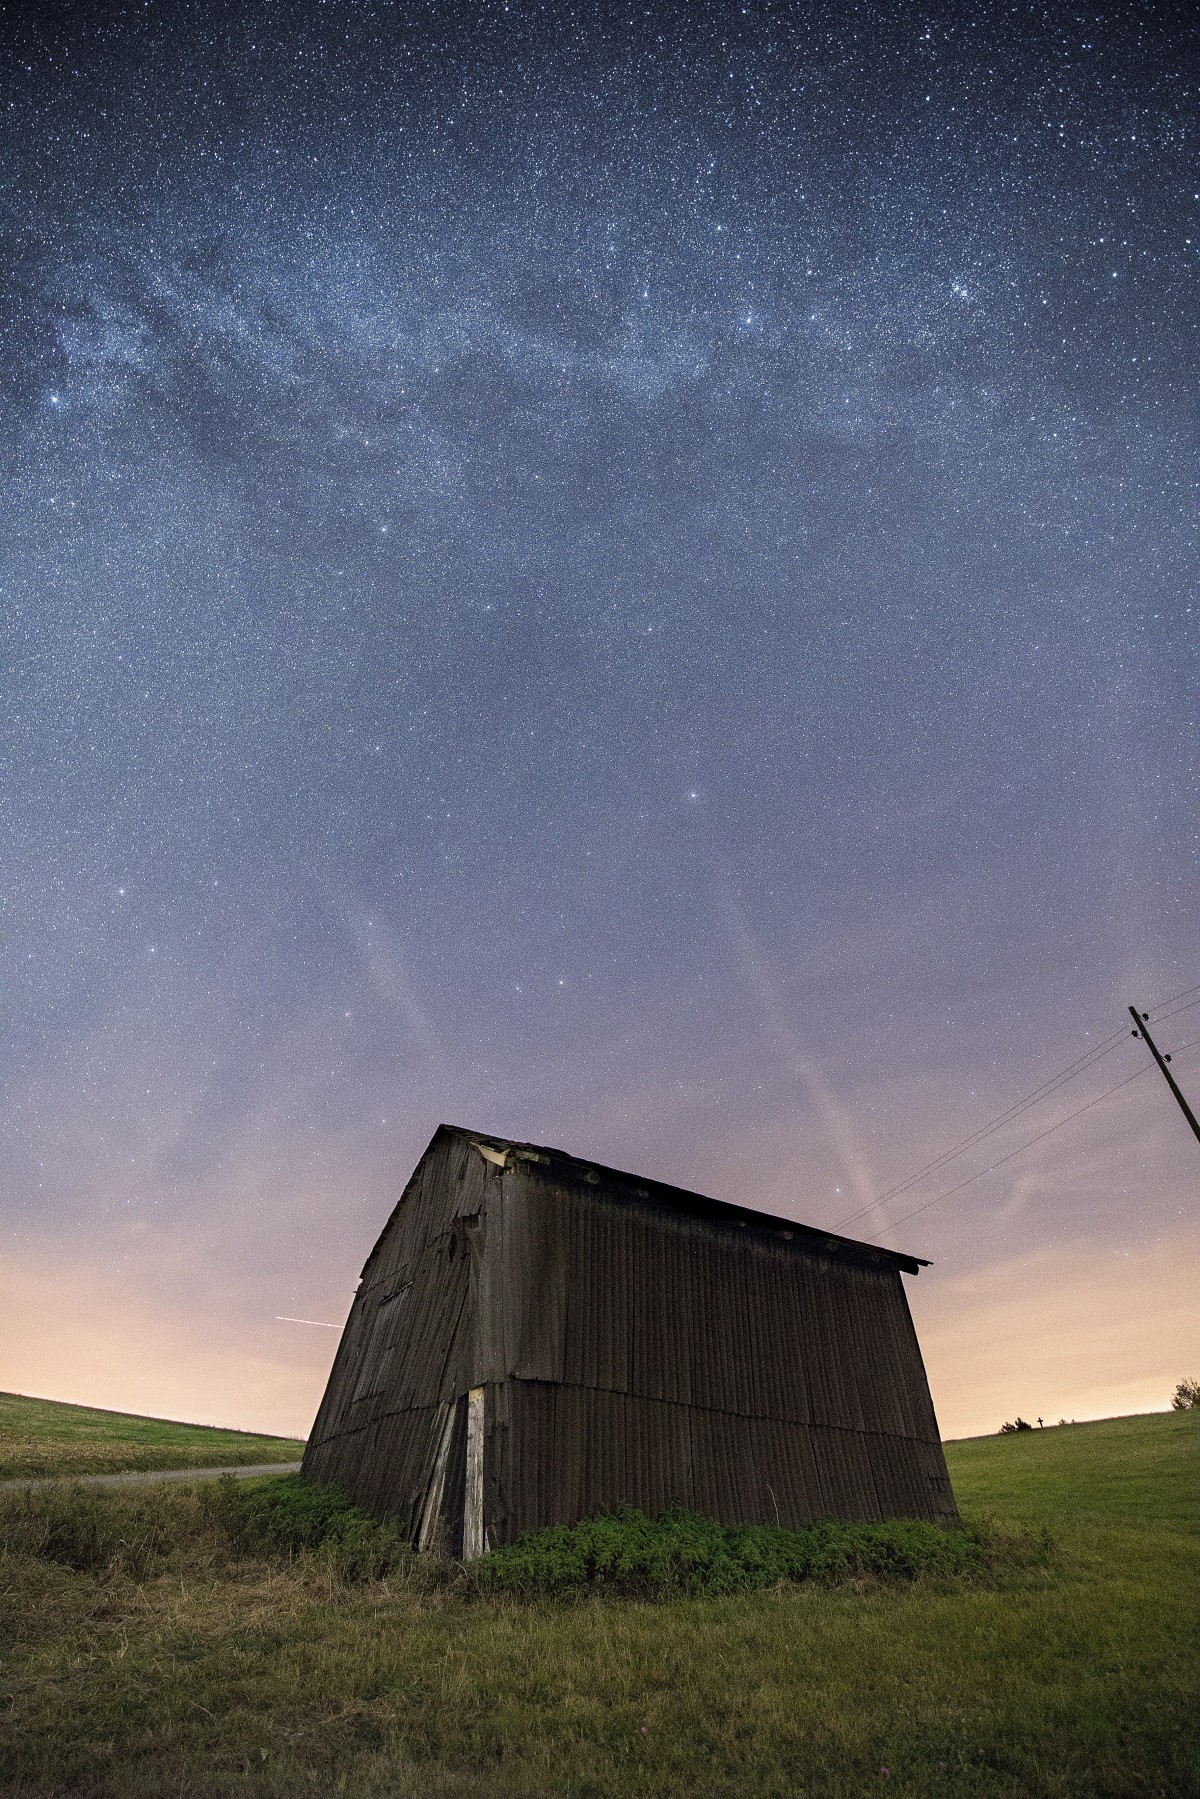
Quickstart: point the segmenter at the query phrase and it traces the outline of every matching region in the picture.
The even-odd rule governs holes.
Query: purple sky
[[[277,1314],[338,1322],[394,1198],[439,1119],[538,1142],[816,1223],[837,1225],[1112,1035],[1114,1046],[997,1133],[847,1228],[933,1259],[909,1292],[946,1434],[992,1429],[1011,1414],[1085,1416],[1163,1406],[1194,1362],[1200,1148],[1153,1069],[938,1205],[929,1202],[1149,1063],[1123,1007],[1198,998],[1199,619],[1194,584],[1197,191],[1188,136],[1198,55],[1191,9],[1120,6],[1084,23],[1056,7],[651,6],[306,4],[37,10],[10,34],[0,382],[4,982],[0,1386],[223,1423],[306,1430],[336,1338]],[[1200,1101],[1200,1005],[1163,1022],[1181,1083]]]

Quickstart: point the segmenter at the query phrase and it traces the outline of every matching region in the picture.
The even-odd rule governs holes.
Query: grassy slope
[[[146,1470],[244,1465],[299,1460],[304,1445],[297,1441],[130,1415],[0,1392],[0,1479]]]
[[[1200,1521],[1200,1413],[1170,1413],[1132,1416],[1020,1433],[1008,1438],[984,1437],[945,1445],[953,1485],[961,1507],[977,1513],[987,1510],[1021,1521],[1058,1528],[1064,1519],[1194,1531]]]
[[[392,1586],[339,1589],[313,1564],[228,1563],[197,1536],[175,1570],[137,1585],[14,1557],[0,1575],[18,1645],[0,1670],[12,1710],[0,1714],[0,1785],[7,1793],[457,1795],[770,1799],[886,1792],[921,1799],[968,1795],[1091,1799],[1200,1793],[1195,1681],[1200,1560],[1196,1417],[1169,1414],[948,1446],[962,1510],[1050,1523],[1062,1546],[1062,1568],[997,1590],[927,1585],[859,1593],[800,1587],[733,1599],[575,1605],[474,1603]],[[194,1489],[157,1490],[157,1503],[176,1508],[182,1535]]]

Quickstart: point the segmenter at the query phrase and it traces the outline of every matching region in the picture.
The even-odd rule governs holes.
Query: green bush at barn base
[[[955,1529],[909,1520],[854,1525],[830,1522],[795,1530],[763,1525],[728,1527],[677,1506],[654,1520],[631,1509],[590,1519],[572,1526],[548,1528],[486,1555],[471,1570],[482,1592],[553,1596],[603,1592],[643,1598],[746,1593],[782,1582],[912,1581],[919,1577],[984,1578],[1004,1564],[1048,1566],[1053,1552],[1048,1535],[1005,1535],[978,1524]]]
[[[415,1559],[409,1541],[391,1520],[378,1520],[361,1511],[335,1486],[306,1483],[296,1474],[260,1482],[238,1482],[227,1476],[219,1481],[209,1503],[209,1516],[222,1527],[233,1547],[242,1552],[288,1557],[314,1555],[341,1580],[350,1583],[414,1574]]]
[[[456,1587],[461,1593],[518,1598],[578,1598],[594,1593],[663,1601],[676,1597],[746,1593],[781,1583],[992,1579],[1018,1568],[1050,1567],[1054,1558],[1050,1535],[975,1523],[957,1529],[904,1520],[865,1524],[821,1523],[798,1531],[765,1525],[728,1527],[678,1506],[653,1519],[629,1508],[566,1526],[546,1529],[483,1556],[467,1569],[444,1558],[416,1555],[393,1521],[375,1519],[356,1507],[338,1487],[306,1483],[295,1474],[247,1481],[227,1477],[184,1492],[132,1488],[120,1494],[63,1482],[13,1493],[0,1508],[0,1551],[34,1556],[87,1574],[117,1573],[141,1579],[189,1555],[206,1532],[213,1552],[287,1562],[306,1556],[344,1584],[400,1578],[430,1589]]]
[[[798,1531],[764,1525],[728,1527],[677,1506],[654,1520],[629,1507],[568,1526],[545,1528],[472,1563],[460,1585],[481,1594],[559,1598],[603,1593],[647,1599],[742,1593],[784,1582],[910,1581],[922,1577],[982,1579],[1015,1567],[1049,1567],[1053,1554],[1049,1533],[1007,1532],[983,1523],[952,1529],[910,1520],[852,1525],[827,1521]],[[318,1555],[342,1580],[394,1577],[453,1580],[461,1571],[435,1558],[414,1558],[408,1542],[390,1521],[376,1521],[359,1510],[336,1487],[307,1484],[294,1475],[262,1483],[221,1481],[211,1507],[235,1546],[245,1551]]]

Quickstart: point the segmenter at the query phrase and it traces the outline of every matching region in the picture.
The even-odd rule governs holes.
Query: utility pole
[[[1138,1012],[1131,1004],[1129,1010],[1136,1027],[1132,1034],[1141,1036],[1145,1041],[1196,1137],[1200,1141],[1200,1125],[1167,1066],[1171,1056],[1160,1053],[1147,1028],[1148,1014]]]

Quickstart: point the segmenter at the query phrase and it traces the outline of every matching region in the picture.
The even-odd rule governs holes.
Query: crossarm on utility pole
[[[1140,1035],[1145,1041],[1196,1137],[1200,1141],[1200,1126],[1188,1103],[1167,1066],[1167,1061],[1159,1050],[1149,1032],[1145,1016],[1139,1013],[1131,1004],[1128,1009],[1135,1022],[1135,1035]]]

